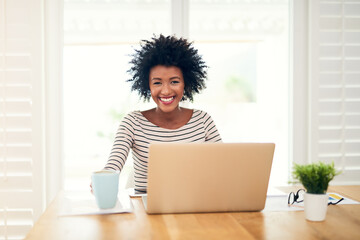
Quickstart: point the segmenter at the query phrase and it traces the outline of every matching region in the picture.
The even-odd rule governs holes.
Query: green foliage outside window
[[[242,77],[236,76],[231,76],[226,79],[224,84],[226,92],[226,96],[231,96],[234,103],[235,102],[256,102],[256,94],[254,84],[251,83],[250,80]]]
[[[123,118],[124,118],[126,114],[126,110],[121,110],[119,111],[113,108],[108,111],[108,115],[111,120],[116,123],[120,123]],[[101,138],[104,138],[108,140],[113,141],[115,137],[115,132],[110,132],[106,133],[103,131],[97,131],[96,135]]]

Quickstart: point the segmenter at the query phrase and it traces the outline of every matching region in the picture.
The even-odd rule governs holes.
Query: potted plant
[[[320,162],[316,163],[303,165],[294,164],[293,178],[299,181],[303,186],[306,190],[304,197],[304,201],[305,213],[306,219],[312,221],[321,221],[325,220],[326,213],[328,204],[328,196],[326,193],[329,183],[334,177],[340,173],[334,168],[334,163],[328,164]]]

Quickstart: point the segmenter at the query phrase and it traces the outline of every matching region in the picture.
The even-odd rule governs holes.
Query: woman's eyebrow
[[[151,79],[152,81],[155,80],[161,80],[163,79],[159,77],[155,77]],[[177,79],[182,79],[178,76],[173,76],[175,77],[171,77],[170,80]]]

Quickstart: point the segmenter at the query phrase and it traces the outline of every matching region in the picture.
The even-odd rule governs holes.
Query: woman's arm
[[[205,141],[208,142],[222,142],[221,136],[220,135],[218,131],[214,122],[211,117],[208,113],[205,113],[204,119],[205,137]]]
[[[133,146],[134,140],[134,123],[135,125],[134,117],[129,113],[123,120],[120,125],[117,131],[111,152],[107,162],[104,169],[110,169],[118,171],[121,171],[125,163],[128,156],[130,150]]]

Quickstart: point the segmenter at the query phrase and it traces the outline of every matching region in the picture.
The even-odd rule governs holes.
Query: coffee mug
[[[94,197],[95,195],[96,202],[99,208],[103,209],[112,208],[116,205],[118,192],[119,174],[120,173],[115,171],[109,170],[104,170],[100,171],[94,172],[92,174],[92,186]]]

